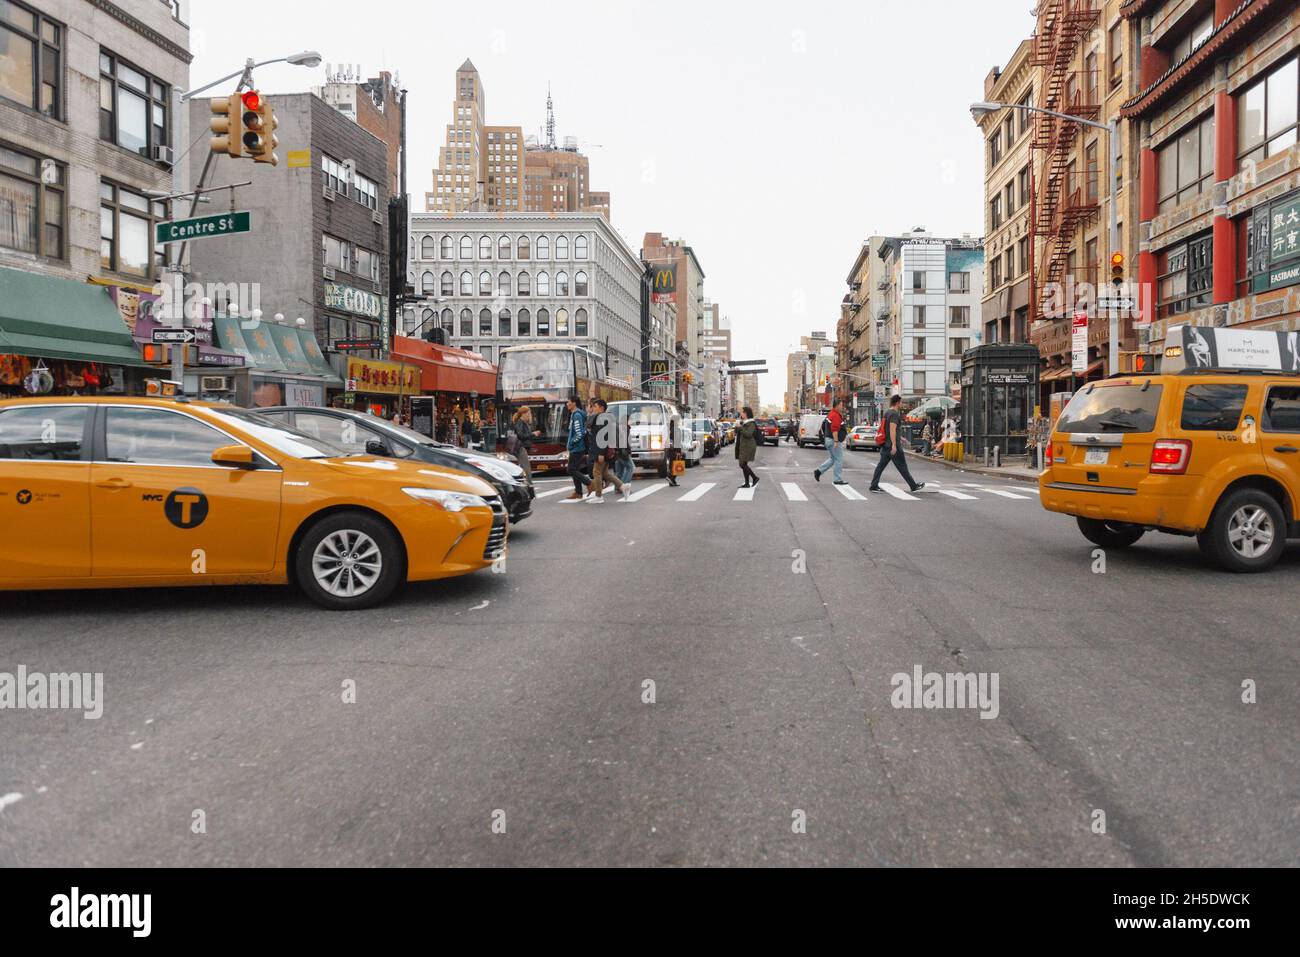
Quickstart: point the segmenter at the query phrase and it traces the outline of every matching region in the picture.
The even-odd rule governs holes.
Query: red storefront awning
[[[404,362],[418,366],[422,371],[421,388],[423,392],[477,393],[480,397],[495,395],[497,386],[497,367],[476,353],[405,337],[395,337],[390,361]]]

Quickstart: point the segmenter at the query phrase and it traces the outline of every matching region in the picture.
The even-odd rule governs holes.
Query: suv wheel
[[[1078,517],[1077,521],[1080,531],[1091,542],[1103,548],[1126,548],[1132,546],[1145,535],[1143,526]]]
[[[1202,552],[1229,571],[1244,573],[1264,571],[1276,564],[1285,548],[1286,524],[1281,507],[1272,496],[1260,490],[1248,488],[1239,490],[1220,501],[1213,514],[1209,525],[1198,537]]]
[[[405,579],[405,552],[397,535],[383,522],[361,512],[341,512],[326,517],[311,527],[302,538],[295,557],[296,578],[301,590],[316,604],[332,610],[355,610],[371,607],[385,601]]]

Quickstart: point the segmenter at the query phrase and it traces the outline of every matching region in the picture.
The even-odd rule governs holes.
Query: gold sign
[[[292,169],[297,168],[311,168],[311,154],[310,150],[291,150],[287,152],[287,167]]]

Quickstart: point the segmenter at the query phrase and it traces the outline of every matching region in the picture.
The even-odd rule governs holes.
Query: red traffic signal
[[[242,94],[241,100],[245,110],[255,112],[259,112],[261,105],[261,99],[260,94],[256,91],[251,90]]]

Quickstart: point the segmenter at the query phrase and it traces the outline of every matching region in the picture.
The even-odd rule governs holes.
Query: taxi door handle
[[[1292,454],[1300,452],[1300,448],[1292,446],[1279,446],[1274,449],[1275,452],[1286,454]]]
[[[118,478],[114,478],[103,482],[97,483],[97,487],[110,490],[120,490],[129,488],[133,485],[128,481]]]

